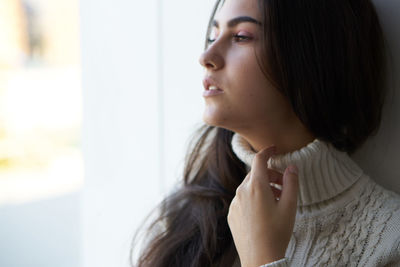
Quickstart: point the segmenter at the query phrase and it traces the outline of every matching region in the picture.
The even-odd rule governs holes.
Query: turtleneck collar
[[[318,203],[331,198],[339,194],[344,191],[357,181],[363,173],[362,169],[353,161],[347,153],[337,150],[332,144],[316,138],[316,139],[305,146],[292,152],[271,157],[268,161],[268,168],[274,169],[283,173],[288,165],[293,164],[297,166],[299,171],[299,191],[297,205],[302,206]],[[237,133],[234,133],[232,140],[232,148],[237,157],[246,164],[248,172],[250,171],[253,159],[256,153],[245,139]]]

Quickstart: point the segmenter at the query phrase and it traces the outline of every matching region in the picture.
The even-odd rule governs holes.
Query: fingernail
[[[291,165],[289,168],[289,172],[290,172],[297,175],[298,174],[298,170],[296,166],[295,165]]]

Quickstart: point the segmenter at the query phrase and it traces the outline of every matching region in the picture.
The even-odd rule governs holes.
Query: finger
[[[294,214],[296,213],[297,205],[297,197],[299,185],[298,182],[298,174],[290,171],[291,167],[294,167],[295,171],[299,169],[294,165],[290,165],[285,171],[283,177],[283,186],[279,203],[279,206],[281,206],[286,210],[290,210],[290,213]]]
[[[281,172],[274,170],[268,168],[267,170],[269,179],[269,181],[274,183],[282,185],[283,175]]]
[[[244,180],[244,181],[248,182],[249,178],[250,180],[251,175],[251,171],[249,172],[248,172]]]
[[[259,179],[262,181],[270,182],[269,176],[268,169],[268,163],[267,163],[269,159],[274,153],[276,149],[274,145],[264,149],[258,152],[255,156],[252,163],[252,166],[251,170],[252,174],[250,179]]]
[[[249,180],[251,175],[251,171],[247,173],[246,177],[242,180],[242,184],[247,183]]]
[[[239,192],[240,194],[240,190],[241,192],[245,186],[249,181],[251,174],[251,172],[249,172],[238,187],[236,189],[236,193],[235,193],[236,195],[240,195]]]
[[[269,178],[270,182],[269,183],[273,193],[276,200],[279,200],[280,198],[281,193],[282,189],[282,183],[283,177],[282,173],[279,172],[271,169],[268,169]]]
[[[281,194],[281,190],[278,189],[272,186],[270,187],[273,193],[275,199],[280,198]]]
[[[268,176],[270,182],[275,183],[281,185],[282,185],[283,175],[281,172],[271,169],[267,168]],[[243,182],[248,180],[251,174],[251,171],[250,171],[243,181]]]

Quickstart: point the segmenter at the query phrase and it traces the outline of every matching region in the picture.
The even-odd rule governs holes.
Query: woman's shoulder
[[[360,196],[360,201],[361,199],[365,200],[363,204],[368,204],[369,208],[373,208],[377,214],[377,216],[381,217],[394,216],[400,218],[400,194],[396,192],[391,190],[380,184],[366,175],[364,175],[365,182],[365,190],[363,190]],[[400,221],[398,221],[399,226],[400,228]]]
[[[347,219],[354,225],[363,225],[363,229],[368,229],[368,236],[372,235],[389,236],[392,238],[400,239],[400,194],[389,189],[379,184],[369,176],[364,174],[355,186],[357,189],[352,196],[352,200],[347,204],[342,212]]]
[[[359,185],[362,189],[346,207],[346,213],[344,217],[348,218],[348,224],[339,236],[345,236],[348,231],[349,237],[354,242],[361,245],[356,245],[356,249],[361,249],[360,255],[365,255],[360,258],[360,266],[382,266],[394,262],[398,264],[400,260],[400,194],[386,188],[378,183],[367,175],[363,175]],[[372,261],[374,264],[370,265]]]
[[[375,227],[374,232],[379,233],[386,240],[392,240],[392,245],[399,245],[400,241],[400,194],[387,188],[368,177],[368,182],[370,186],[371,190],[368,203],[365,207],[368,211],[370,219],[376,223],[374,223]]]
[[[379,267],[388,264],[396,264],[392,266],[400,266],[400,194],[389,189],[377,183],[376,182],[374,191],[379,197],[370,216],[372,216],[372,220],[375,220],[374,226],[370,233],[374,238],[371,240],[375,248],[379,251],[380,258]]]
[[[369,178],[369,181],[373,188],[373,192],[377,198],[377,205],[379,205],[380,210],[386,213],[391,212],[399,214],[400,212],[400,194],[380,184],[373,180],[374,179]]]

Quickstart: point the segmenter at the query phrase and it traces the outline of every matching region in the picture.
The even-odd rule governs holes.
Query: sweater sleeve
[[[392,248],[392,250],[390,254],[390,258],[389,263],[384,266],[387,267],[393,267],[400,266],[400,239],[399,237],[395,243],[395,244]]]
[[[282,259],[269,263],[265,264],[261,266],[258,267],[287,267],[288,265],[287,259],[286,258],[282,258]]]

